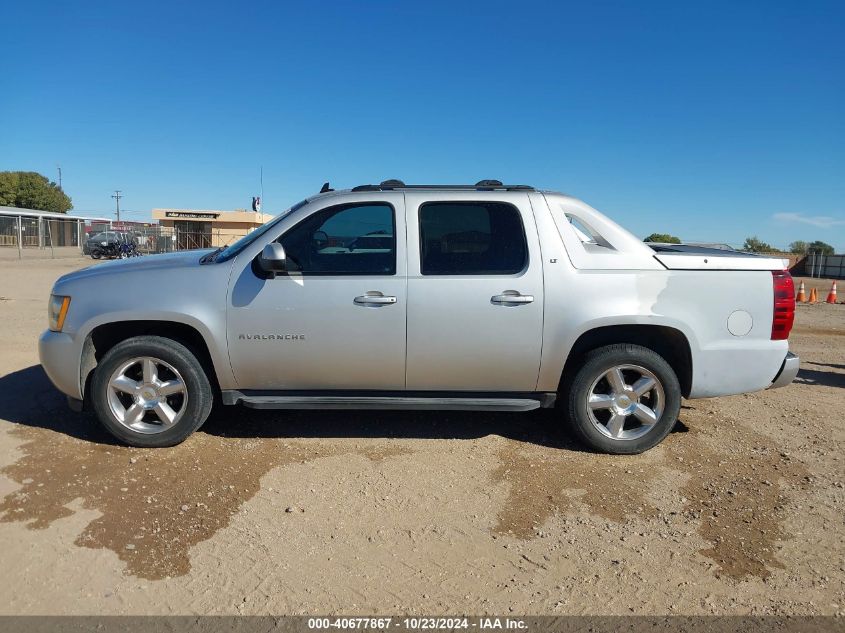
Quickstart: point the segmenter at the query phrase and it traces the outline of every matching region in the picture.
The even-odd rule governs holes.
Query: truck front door
[[[325,206],[314,211],[283,232],[278,239],[286,251],[289,272],[270,279],[263,278],[251,259],[240,256],[234,268],[228,302],[227,334],[231,365],[240,390],[354,390],[367,389],[400,390],[405,388],[406,287],[405,267],[404,208],[402,193],[378,193],[372,199]]]

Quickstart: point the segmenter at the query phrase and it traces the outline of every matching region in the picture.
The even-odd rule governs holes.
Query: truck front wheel
[[[163,447],[176,445],[184,440],[204,422],[210,413],[213,397],[209,381],[200,363],[190,350],[178,342],[158,336],[136,336],[121,342],[108,351],[96,367],[91,388],[93,406],[101,423],[112,435],[125,444],[141,447]]]
[[[637,454],[654,447],[672,430],[680,411],[681,391],[677,376],[665,359],[651,349],[633,344],[613,344],[593,350],[586,354],[580,368],[566,384],[564,396],[572,426],[579,437],[593,449],[612,454]]]

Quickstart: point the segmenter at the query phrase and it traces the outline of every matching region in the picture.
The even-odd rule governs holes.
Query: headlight
[[[50,330],[61,333],[71,300],[69,296],[51,295],[48,306],[48,326]]]

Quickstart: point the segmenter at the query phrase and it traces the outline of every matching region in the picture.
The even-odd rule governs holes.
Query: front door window
[[[290,270],[306,275],[394,275],[396,271],[395,217],[392,206],[385,203],[367,203],[363,204],[335,206],[319,211],[288,231],[280,240],[285,249]]]

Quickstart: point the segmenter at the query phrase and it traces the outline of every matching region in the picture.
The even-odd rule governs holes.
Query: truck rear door
[[[436,194],[410,191],[406,193],[407,240],[408,252],[406,389],[411,390],[496,392],[530,392],[536,388],[542,343],[543,299],[542,262],[536,227],[527,194],[511,192],[445,192]]]

